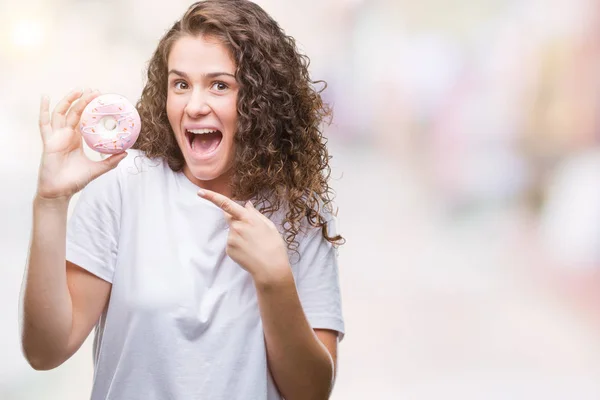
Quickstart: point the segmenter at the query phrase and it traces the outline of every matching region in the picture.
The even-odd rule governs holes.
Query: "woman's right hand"
[[[92,180],[116,167],[120,161],[127,156],[126,152],[115,154],[101,161],[92,161],[84,153],[81,135],[77,126],[80,120],[84,108],[96,97],[101,94],[97,91],[86,89],[83,93],[79,90],[74,90],[61,100],[56,106],[50,118],[49,100],[45,95],[41,101],[39,125],[43,143],[43,152],[39,170],[37,196],[42,199],[49,200],[68,200],[76,193],[81,190]]]

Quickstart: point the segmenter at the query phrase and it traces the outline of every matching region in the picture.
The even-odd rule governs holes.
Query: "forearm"
[[[44,369],[53,368],[55,363],[60,363],[64,352],[67,347],[72,324],[72,306],[66,276],[65,250],[68,201],[60,202],[51,202],[36,198],[33,207],[33,223],[31,243],[23,290],[22,305],[22,343],[25,356],[35,368]]]
[[[270,371],[281,393],[286,400],[305,399],[327,399],[331,390],[334,373],[333,361],[327,349],[320,341],[309,324],[304,313],[300,302],[291,270],[288,266],[275,276],[255,280],[259,305],[267,349],[267,355]]]

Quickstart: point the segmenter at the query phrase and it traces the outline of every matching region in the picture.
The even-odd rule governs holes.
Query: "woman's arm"
[[[100,162],[91,161],[84,153],[81,136],[76,127],[86,105],[99,94],[98,92],[74,90],[61,100],[50,115],[48,97],[43,97],[40,106],[39,126],[43,144],[43,148],[38,177],[38,185],[33,207],[33,221],[32,236],[22,290],[22,336],[21,341],[24,354],[30,364],[36,369],[51,369],[61,364],[79,347],[93,326],[106,302],[110,288],[110,284],[83,272],[75,266],[66,262],[66,231],[68,207],[71,197],[94,179],[116,167],[126,154],[114,155]]]
[[[271,373],[281,393],[286,400],[305,399],[328,399],[333,386],[337,353],[337,332],[326,330],[313,331],[304,315],[290,266],[284,266],[279,273],[271,273],[269,278],[255,277],[255,283],[266,342],[268,361]]]
[[[34,199],[32,237],[27,268],[25,274],[22,301],[22,345],[25,357],[35,369],[48,369],[54,367],[66,347],[72,323],[72,306],[67,283],[65,260],[65,244],[68,201],[51,201],[38,198]]]
[[[47,370],[57,367],[69,358],[81,346],[99,317],[109,297],[111,284],[95,276],[73,264],[65,261],[66,226],[68,202],[47,200],[35,198],[33,210],[33,226],[29,257],[24,279],[22,302],[22,346],[24,354],[31,366],[37,370]]]
[[[254,279],[265,336],[269,366],[274,379],[282,395],[288,400],[316,400],[327,399],[331,391],[335,372],[335,360],[337,348],[337,341],[333,332],[319,332],[318,335],[327,343],[326,347],[312,329],[303,311],[290,266],[285,244],[275,225],[249,202],[244,207],[234,202],[225,196],[209,190],[199,190],[198,195],[212,202],[223,210],[229,225],[229,232],[226,250],[228,255],[243,268],[249,272]]]

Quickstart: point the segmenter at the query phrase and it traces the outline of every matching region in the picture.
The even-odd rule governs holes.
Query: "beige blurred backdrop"
[[[338,378],[333,400],[376,399],[533,399],[600,400],[600,1],[582,0],[263,0],[259,1],[312,58],[311,74],[330,83],[324,97],[335,107],[335,119],[328,131],[341,228],[348,241],[339,252],[347,335],[340,346]],[[19,347],[18,302],[31,229],[31,208],[41,147],[37,126],[39,97],[44,93],[51,95],[52,105],[69,90],[78,86],[119,93],[136,102],[144,81],[144,68],[162,34],[185,10],[191,1],[127,0],[0,0],[0,191],[0,400],[88,399],[93,371],[90,339],[72,359],[51,372],[35,372],[23,358]]]

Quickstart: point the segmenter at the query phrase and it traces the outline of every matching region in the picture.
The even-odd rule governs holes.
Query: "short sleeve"
[[[323,237],[320,229],[312,228],[299,244],[300,257],[294,268],[296,272],[296,284],[303,309],[308,321],[313,329],[330,329],[338,332],[340,341],[344,338],[345,330],[342,309],[338,264],[337,249]],[[335,220],[332,216],[328,224],[329,235],[336,231]]]
[[[69,219],[67,227],[66,254],[66,259],[106,281],[112,283],[117,256],[121,208],[121,193],[119,181],[119,168],[117,167],[92,181],[83,189]]]

